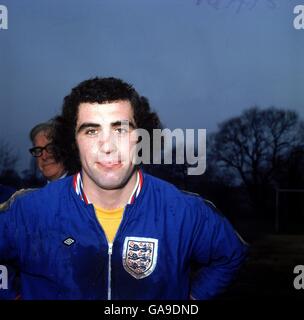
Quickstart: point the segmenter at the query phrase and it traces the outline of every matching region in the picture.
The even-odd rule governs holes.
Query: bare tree
[[[250,193],[254,196],[255,200],[261,186],[270,185],[275,186],[278,182],[276,178],[282,166],[293,150],[303,148],[303,122],[300,121],[296,112],[277,109],[273,107],[262,110],[257,107],[252,107],[244,112],[241,116],[233,118],[219,125],[219,131],[213,136],[212,143],[212,152],[219,166],[223,169],[234,173],[234,178],[239,179],[247,188]]]

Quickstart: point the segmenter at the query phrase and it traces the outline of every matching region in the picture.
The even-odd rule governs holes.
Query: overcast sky
[[[293,26],[294,14],[293,9],[301,0],[114,0],[0,0],[0,4],[8,6],[8,30],[0,30],[0,140],[11,142],[19,156],[18,170],[28,168],[30,156],[27,150],[30,145],[28,133],[32,126],[50,118],[60,111],[63,97],[82,80],[96,76],[112,76],[119,77],[133,84],[139,93],[148,97],[152,106],[160,115],[163,123],[169,128],[206,128],[208,133],[217,129],[217,124],[230,117],[238,115],[245,109],[253,105],[264,107],[272,106],[296,110],[304,119],[304,30],[296,30]]]

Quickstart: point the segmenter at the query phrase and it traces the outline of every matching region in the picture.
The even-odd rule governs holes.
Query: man
[[[134,147],[137,142],[136,128],[143,128],[149,131],[159,125],[158,117],[149,108],[133,87],[116,78],[95,78],[81,83],[65,98],[61,116],[57,118],[54,142],[68,162],[67,154],[78,161],[80,172],[74,176],[51,183],[46,187],[17,199],[9,210],[0,214],[0,264],[15,263],[21,272],[21,286],[20,291],[22,299],[144,299],[210,299],[222,292],[232,280],[246,255],[246,247],[226,219],[217,213],[198,196],[183,193],[170,184],[144,173],[134,165]]]
[[[33,145],[29,150],[32,156],[36,158],[36,162],[39,169],[42,174],[47,181],[49,183],[58,179],[62,179],[68,175],[72,174],[73,170],[72,161],[65,167],[63,164],[63,159],[60,159],[56,150],[54,143],[52,142],[53,136],[54,124],[50,121],[45,123],[41,123],[32,128],[30,132],[30,139]],[[26,189],[15,190],[1,197],[2,192],[0,184],[0,210],[5,210],[14,202],[16,198],[25,193],[35,190],[30,188]]]
[[[32,142],[33,147],[29,150],[32,156],[36,158],[37,165],[39,169],[48,182],[54,181],[61,178],[66,177],[67,173],[64,166],[62,162],[55,158],[55,149],[54,145],[52,141],[52,135],[53,127],[51,122],[39,124],[32,128],[30,134],[30,138]]]

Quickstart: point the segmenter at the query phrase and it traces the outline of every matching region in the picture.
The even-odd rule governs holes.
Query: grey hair
[[[45,132],[47,135],[49,139],[54,129],[52,121],[48,121],[48,122],[38,124],[32,128],[29,135],[30,139],[34,145],[34,140],[37,134],[41,132]]]

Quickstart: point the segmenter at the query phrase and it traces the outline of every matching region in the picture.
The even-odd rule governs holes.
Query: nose
[[[46,151],[46,150],[45,148],[42,152],[41,158],[44,160],[46,160],[51,157],[51,154]]]
[[[116,143],[112,134],[108,132],[104,132],[101,136],[99,143],[100,149],[103,153],[108,154],[109,154],[116,150]]]

